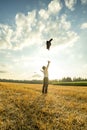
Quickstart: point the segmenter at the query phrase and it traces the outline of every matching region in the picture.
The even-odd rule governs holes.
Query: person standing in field
[[[48,90],[48,81],[49,83],[48,74],[48,70],[50,62],[49,60],[47,66],[43,66],[41,71],[42,71],[44,75],[43,82],[42,93],[45,93],[46,94]]]

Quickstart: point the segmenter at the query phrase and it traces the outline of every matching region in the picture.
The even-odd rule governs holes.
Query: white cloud
[[[50,17],[49,16],[48,12],[45,11],[47,10],[41,9],[39,12],[40,17],[46,20]]]
[[[0,48],[11,48],[11,36],[13,31],[12,30],[10,26],[6,25],[0,24]]]
[[[42,78],[40,74],[36,73],[35,72],[32,76],[33,79],[41,79]]]
[[[7,71],[5,70],[7,66],[5,64],[1,64],[0,62],[0,70],[2,70]]]
[[[49,3],[48,8],[47,10],[43,9],[42,8],[39,12],[40,17],[43,19],[47,20],[51,15],[55,15],[59,13],[59,12],[62,8],[62,3],[61,5],[60,0],[59,1],[57,0],[53,0]]]
[[[42,9],[38,12],[36,14],[36,11],[34,10],[30,12],[26,15],[22,13],[18,13],[15,18],[15,24],[16,22],[15,30],[10,27],[7,25],[2,25],[0,26],[0,30],[2,30],[0,34],[0,42],[1,40],[0,49],[3,45],[3,48],[20,49],[24,48],[25,47],[29,47],[29,46],[38,44],[38,46],[42,46],[45,42],[47,40],[52,37],[54,40],[54,45],[56,45],[68,43],[70,42],[70,40],[74,42],[77,40],[77,34],[71,30],[71,23],[68,19],[67,21],[67,15],[58,16],[59,12],[62,8],[62,6],[58,0],[54,0],[49,3],[47,10]],[[71,4],[73,8],[75,1],[68,3]]]
[[[35,15],[35,11],[32,12],[27,14],[29,15],[25,16],[24,14],[17,14],[16,17],[16,28],[15,30],[9,29],[11,28],[7,25],[0,25],[0,48],[11,48],[11,44],[12,46],[12,48],[15,49],[19,49],[19,48],[21,49],[26,46],[28,46],[32,44],[35,44],[36,43],[36,39],[40,39],[40,35],[37,29]],[[41,40],[37,40],[37,42],[39,41]]]
[[[82,5],[83,4],[87,4],[87,0],[81,0]]]
[[[70,42],[70,46],[72,42],[73,43],[77,41],[79,37],[77,33],[71,30],[71,25],[70,21],[67,20],[67,15],[62,15],[62,16],[55,20],[55,23],[52,21],[47,22],[48,25],[47,26],[45,30],[46,34],[48,31],[48,35],[47,36],[53,37],[54,41],[53,39],[53,44],[57,46],[57,45],[61,45],[65,44],[69,45]]]
[[[72,43],[76,42],[79,37],[80,36],[76,35],[78,34],[72,31],[68,31],[67,34],[67,38],[68,42]]]
[[[57,0],[53,0],[53,2],[52,0],[48,6],[48,10],[49,14],[55,14],[59,12],[61,10],[62,6],[60,3],[60,0],[59,1]]]
[[[32,28],[37,28],[35,27],[36,25],[36,11],[35,10],[31,12],[27,12],[29,13],[26,15],[25,15],[21,13],[22,14],[17,14],[15,19],[16,23],[16,29],[13,34],[13,37],[12,42],[16,43],[15,44],[14,48],[19,49],[20,48],[21,49],[26,46],[30,45],[35,41],[32,41],[33,34],[35,30]]]
[[[83,67],[85,69],[87,69],[87,64],[84,64]]]
[[[65,3],[66,7],[72,11],[74,10],[74,5],[76,4],[77,0],[65,0]]]
[[[65,31],[70,29],[71,28],[71,24],[68,20],[67,22],[67,15],[63,15],[62,14],[61,19],[59,26],[61,29],[65,30]]]
[[[87,29],[87,23],[83,23],[81,26],[81,29]]]
[[[0,75],[1,77],[0,78],[9,78],[10,72],[11,74],[11,67],[13,66],[8,63],[3,63],[5,62],[1,63],[0,64]]]

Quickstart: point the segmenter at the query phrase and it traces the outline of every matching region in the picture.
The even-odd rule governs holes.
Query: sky
[[[0,78],[3,79],[12,79],[23,80],[42,79],[43,77],[43,73],[41,72],[42,66],[46,66],[49,60],[51,61],[49,68],[49,79],[60,79],[64,77],[69,77],[74,78],[76,77],[87,78],[87,0],[0,0]],[[46,50],[46,41],[50,39],[53,38],[53,40],[51,44],[50,50]]]

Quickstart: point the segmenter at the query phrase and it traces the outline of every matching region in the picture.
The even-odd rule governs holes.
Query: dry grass
[[[87,130],[87,87],[67,87],[55,86],[49,85],[49,93],[46,95],[42,95],[41,93],[42,85],[30,84],[4,83],[0,83],[0,130]]]

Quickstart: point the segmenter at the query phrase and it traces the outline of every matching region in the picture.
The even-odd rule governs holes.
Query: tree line
[[[75,77],[73,78],[69,77],[65,77],[60,80],[59,81],[66,82],[70,82],[83,81],[87,81],[87,78]]]
[[[87,81],[87,78],[76,77],[72,79],[71,77],[65,77],[59,80],[57,79],[53,80],[50,80],[50,83],[57,82],[72,82],[83,81]],[[39,84],[43,82],[43,80],[21,80],[7,79],[0,79],[0,82],[12,82],[16,83],[14,82],[19,83],[29,83],[34,84],[35,83]]]

